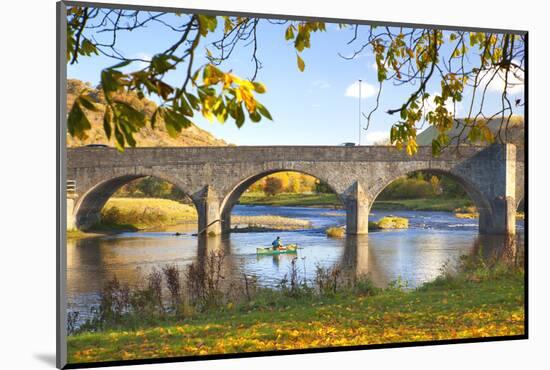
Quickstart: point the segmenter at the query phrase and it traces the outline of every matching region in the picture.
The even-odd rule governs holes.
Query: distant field
[[[437,211],[443,211],[452,212],[456,209],[471,205],[471,201],[463,199],[427,198],[421,199],[404,199],[396,200],[376,201],[373,206],[373,209],[378,210],[395,210],[399,209],[412,210]]]
[[[240,204],[251,205],[290,206],[304,206],[329,207],[342,208],[343,206],[335,194],[309,194],[287,193],[278,194],[274,196],[266,196],[262,193],[244,193],[239,200]],[[446,211],[451,212],[458,208],[467,206],[471,204],[470,200],[460,199],[430,198],[424,198],[420,199],[404,199],[396,200],[376,201],[373,206],[373,210],[396,210],[400,209],[411,210],[419,210]]]
[[[282,206],[332,206],[343,207],[335,194],[327,194],[323,193],[319,194],[311,193],[283,193],[272,196],[267,196],[262,193],[246,193],[241,196],[239,202],[240,204],[249,205],[259,205]]]

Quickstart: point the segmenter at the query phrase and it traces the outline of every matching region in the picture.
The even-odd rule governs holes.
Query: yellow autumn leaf
[[[297,59],[297,64],[300,71],[303,72],[305,68],[305,64],[303,60],[298,53],[297,55],[296,53]]]

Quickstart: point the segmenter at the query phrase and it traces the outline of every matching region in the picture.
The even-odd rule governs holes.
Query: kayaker
[[[275,240],[272,242],[273,250],[278,250],[283,249],[283,246],[281,240],[279,236],[277,236]]]

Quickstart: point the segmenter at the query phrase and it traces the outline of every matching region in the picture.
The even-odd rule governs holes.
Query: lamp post
[[[358,121],[358,146],[362,145],[361,144],[361,90],[362,80],[360,79],[358,80],[359,84],[359,102]]]

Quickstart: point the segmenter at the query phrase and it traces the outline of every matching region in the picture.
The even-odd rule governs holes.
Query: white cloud
[[[362,80],[361,85],[361,99],[365,99],[376,95],[378,91],[377,87],[366,82]],[[359,81],[357,81],[347,87],[345,92],[345,96],[350,97],[359,98]]]
[[[313,108],[317,108],[321,107],[321,104],[317,103],[314,103],[311,105]]]
[[[493,76],[495,69],[489,69],[489,70],[483,74],[483,80],[485,84],[489,83],[487,87],[489,91],[497,92],[501,94],[503,92],[505,84],[506,76],[505,70],[499,70],[498,72],[490,82],[489,81]],[[524,89],[524,72],[518,68],[512,67],[509,72],[507,78],[508,82],[507,91],[510,94],[516,94],[522,92]],[[520,63],[516,61],[512,61],[516,64]]]
[[[386,141],[390,142],[389,141],[389,129],[386,131],[376,131],[368,132],[367,130],[367,133],[365,137],[366,143],[368,145],[380,144],[385,142]]]
[[[149,63],[144,61],[150,61],[152,59],[152,55],[149,54],[144,52],[138,52],[128,57],[131,59],[140,59],[145,60],[143,61],[136,61],[131,63],[131,64],[124,68],[124,71],[128,72],[142,69],[148,66],[150,64]]]
[[[320,89],[326,89],[331,87],[330,83],[324,80],[316,80],[312,82],[312,86],[315,88]]]

